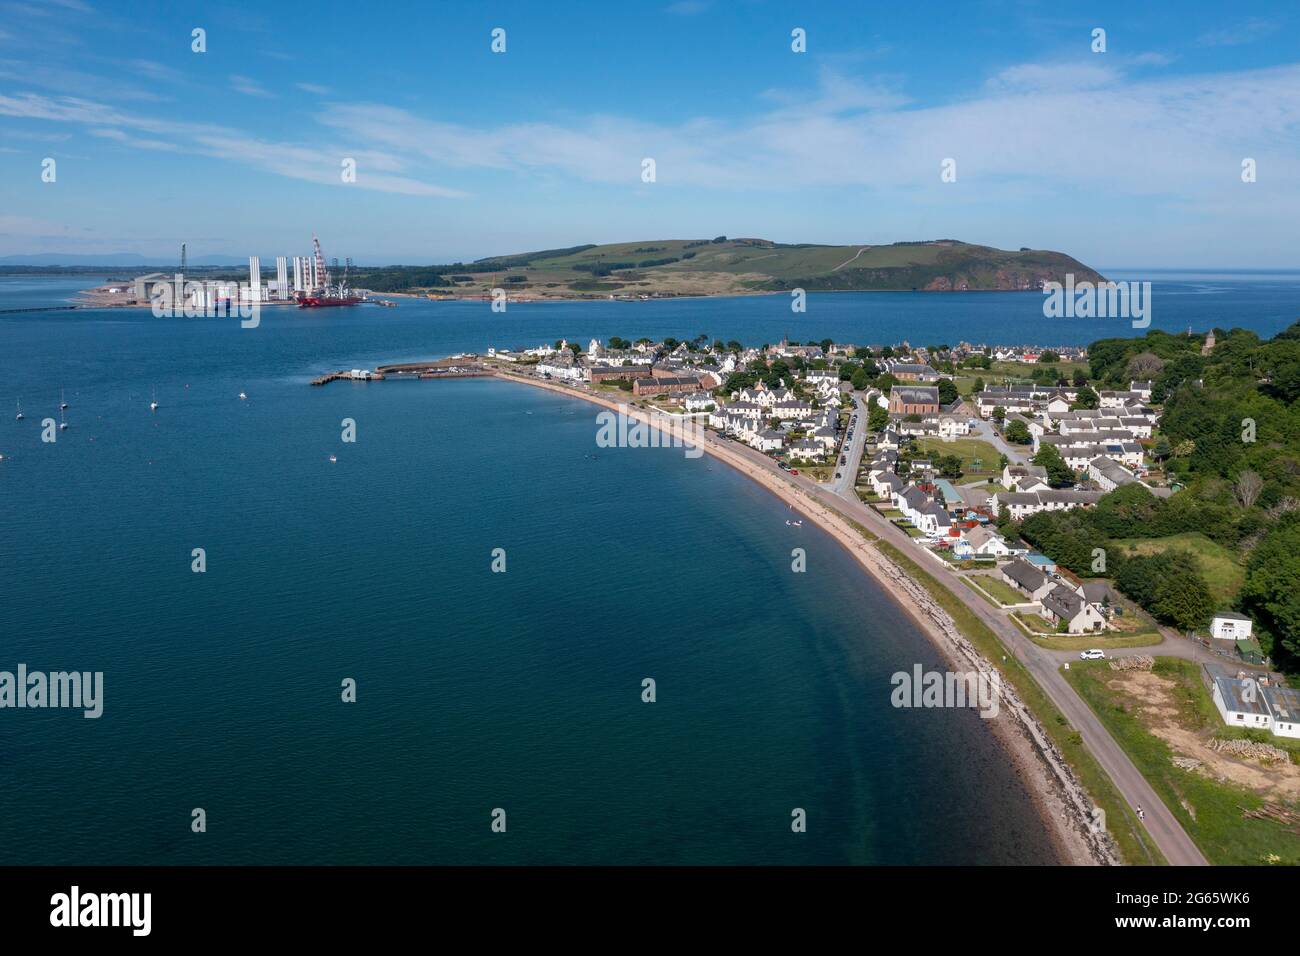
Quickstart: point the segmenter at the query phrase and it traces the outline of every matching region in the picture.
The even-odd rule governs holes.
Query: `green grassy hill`
[[[1044,281],[1062,281],[1068,272],[1078,281],[1099,281],[1101,275],[1064,253],[1026,249],[1014,252],[949,240],[898,243],[880,246],[838,246],[776,243],[761,239],[657,240],[573,247],[504,256],[445,266],[363,270],[354,284],[383,291],[431,289],[453,294],[484,295],[497,286],[516,294],[542,296],[607,296],[740,294],[801,288],[812,291],[890,290],[923,291],[1037,290]]]

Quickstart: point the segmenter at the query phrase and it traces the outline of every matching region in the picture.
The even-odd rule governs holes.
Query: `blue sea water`
[[[501,380],[306,385],[319,372],[460,351],[611,334],[773,340],[781,338],[1052,341],[1024,316],[1021,296],[813,296],[801,333],[778,298],[511,306],[503,317],[480,303],[414,302],[320,313],[266,309],[256,330],[229,319],[165,320],[134,309],[0,315],[0,670],[103,670],[104,716],[89,721],[76,712],[0,709],[0,863],[1048,863],[1054,852],[1021,782],[983,722],[972,711],[898,711],[888,704],[892,672],[941,663],[916,626],[817,528],[786,526],[787,508],[721,464],[665,449],[596,449],[593,406]],[[1228,285],[1229,293],[1185,294],[1179,325],[1250,325],[1267,333],[1288,325],[1299,297],[1295,280]],[[0,277],[0,308],[59,303],[87,280]],[[57,416],[62,387],[70,426],[52,445],[40,442],[41,419]],[[808,573],[791,573],[791,548],[807,549]],[[358,681],[358,703],[339,701],[344,677]],[[808,833],[790,832],[794,807],[808,811]],[[506,549],[507,573],[489,571],[492,549]],[[207,573],[191,573],[191,550],[206,549]],[[656,679],[658,702],[641,702],[642,678]],[[490,812],[506,809],[507,833],[490,832]],[[357,443],[340,442],[342,419],[357,421]],[[208,832],[190,832],[193,808],[207,811]],[[25,422],[6,411],[21,397]]]

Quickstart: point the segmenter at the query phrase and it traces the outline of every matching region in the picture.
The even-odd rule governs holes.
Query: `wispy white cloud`
[[[136,112],[125,112],[108,105],[77,98],[54,98],[29,93],[12,96],[0,94],[0,116],[76,124],[89,127],[92,135],[141,148],[175,151],[196,153],[291,178],[326,185],[439,198],[464,198],[465,191],[436,185],[406,174],[407,161],[381,150],[355,148],[344,143],[314,143],[307,145],[258,139],[242,130],[216,124],[177,122],[149,117]],[[341,175],[343,159],[356,159],[358,170],[356,183],[344,184]]]
[[[139,102],[161,102],[166,98],[152,90],[116,79],[57,64],[15,59],[0,59],[0,80],[70,95]]]
[[[951,202],[1047,201],[1061,189],[1102,191],[1111,200],[1129,195],[1195,208],[1230,195],[1236,203],[1270,202],[1275,215],[1300,213],[1300,65],[1239,72],[1132,79],[1118,58],[1112,62],[1031,63],[1007,67],[957,102],[919,108],[890,81],[857,79],[826,69],[810,90],[770,90],[761,96],[768,110],[746,118],[695,116],[670,124],[612,115],[486,125],[447,122],[384,103],[333,103],[314,117],[320,129],[294,143],[263,139],[221,125],[161,120],[82,97],[0,94],[0,114],[119,131],[149,150],[161,142],[290,178],[336,186],[342,157],[357,158],[359,187],[409,195],[451,198],[467,195],[458,182],[470,174],[512,176],[528,181],[639,187],[642,158],[655,158],[659,187],[776,193],[823,187],[888,192],[897,200],[933,195],[942,158],[957,159],[960,185],[942,195]],[[1257,157],[1270,188],[1243,194],[1238,174],[1243,156]]]
[[[996,95],[1040,93],[1055,93],[1093,89],[1113,85],[1123,78],[1118,68],[1109,64],[1089,60],[1052,63],[1029,63],[1016,65],[1003,69],[986,82],[986,89]]]
[[[1001,71],[985,89],[960,102],[923,108],[892,105],[888,94],[872,109],[873,96],[824,76],[820,88],[803,94],[769,92],[779,108],[746,121],[695,117],[677,124],[653,124],[623,117],[597,116],[569,124],[523,123],[481,128],[426,119],[408,110],[376,104],[342,104],[316,119],[416,163],[441,167],[552,173],[579,182],[636,184],[642,157],[654,157],[660,184],[743,190],[793,190],[806,187],[923,188],[937,182],[940,159],[958,159],[962,181],[988,198],[1026,188],[1091,187],[1122,195],[1202,194],[1211,184],[1234,184],[1242,155],[1269,154],[1274,182],[1300,182],[1296,147],[1300,132],[1300,66],[1246,72],[1131,81],[1111,67],[1030,64]]]
[[[274,95],[268,91],[255,79],[243,75],[231,74],[229,78],[230,87],[237,92],[251,96],[268,98]]]
[[[1178,60],[1177,56],[1157,51],[1147,51],[1127,58],[1127,62],[1135,66],[1167,66]]]
[[[331,91],[327,87],[312,83],[303,83],[295,83],[296,88],[305,92],[317,95],[329,95]]]
[[[114,141],[129,147],[149,150],[169,152],[177,152],[181,150],[177,144],[171,141],[132,136],[117,128],[106,127],[89,129],[90,134],[97,137]]]
[[[1197,41],[1198,45],[1211,47],[1218,46],[1236,46],[1250,43],[1275,33],[1281,27],[1278,22],[1257,17],[1253,17],[1233,25],[1202,34]]]

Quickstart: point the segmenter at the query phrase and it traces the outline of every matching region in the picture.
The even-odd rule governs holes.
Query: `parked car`
[[[1106,656],[1103,650],[1099,649],[1091,649],[1080,652],[1080,660],[1092,660],[1105,659]]]

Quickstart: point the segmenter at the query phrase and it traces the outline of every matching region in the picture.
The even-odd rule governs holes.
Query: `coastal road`
[[[1135,765],[1088,706],[1071,687],[1059,669],[1059,653],[1036,646],[1014,623],[963,585],[952,572],[936,565],[933,576],[989,626],[1014,656],[1020,660],[1077,732],[1130,808],[1144,807],[1146,832],[1170,865],[1209,865],[1207,860]],[[781,471],[770,458],[738,442],[724,440],[710,433],[707,440],[724,446],[793,485],[816,502],[841,513],[922,562],[932,560],[919,551],[914,541],[903,531],[860,501],[852,487],[839,494],[802,476],[792,477]]]
[[[1097,716],[1068,683],[1059,668],[1058,653],[1039,647],[1003,614],[966,589],[947,568],[937,568],[933,576],[986,623],[1031,673],[1048,696],[1082,737],[1086,745],[1130,807],[1143,806],[1145,813],[1145,828],[1167,861],[1173,865],[1208,865],[1206,859],[1144,777],[1101,723]],[[852,499],[840,495],[839,510],[909,554],[918,550],[915,542],[905,533],[857,499],[855,493]],[[825,489],[808,488],[817,501],[830,506],[829,495]],[[917,560],[930,560],[922,554]]]

